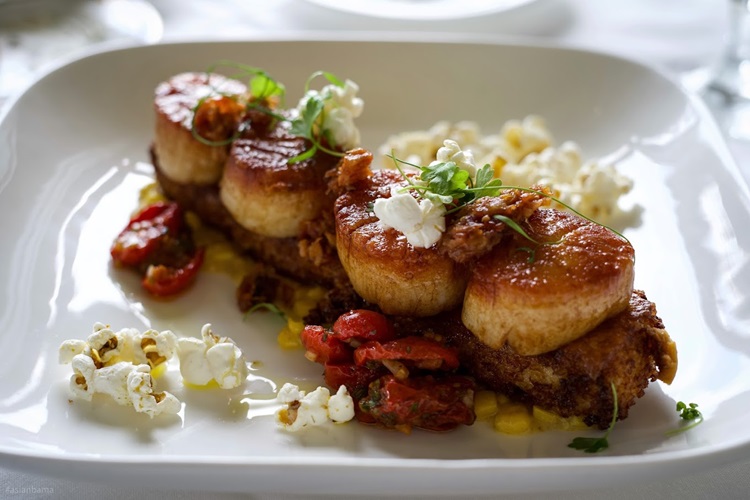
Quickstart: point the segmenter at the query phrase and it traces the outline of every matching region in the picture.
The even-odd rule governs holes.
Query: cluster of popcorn
[[[243,386],[249,374],[248,364],[241,350],[231,338],[215,335],[209,323],[203,326],[200,339],[191,337],[178,338],[169,330],[159,332],[151,329],[141,333],[136,329],[128,328],[115,332],[107,324],[95,323],[92,334],[85,340],[73,339],[64,341],[59,348],[59,363],[71,365],[73,372],[70,378],[69,389],[73,397],[90,402],[95,394],[108,395],[117,403],[153,417],[164,414],[177,414],[183,406],[177,397],[166,391],[156,391],[153,373],[162,369],[170,359],[177,358],[181,375],[186,385],[196,387],[217,386],[224,390]],[[327,388],[321,387],[307,394],[294,385],[286,383],[279,391],[277,399],[283,405],[277,413],[277,423],[286,430],[297,431],[332,421],[338,423],[349,421],[354,417],[354,402],[343,385],[333,396]]]
[[[344,385],[340,386],[336,394],[332,395],[326,387],[320,387],[309,393],[301,392],[298,386],[288,383],[279,390],[277,400],[285,405],[276,412],[277,423],[288,431],[297,431],[314,426],[318,426],[330,421],[337,423],[343,423],[354,419],[354,402]]]
[[[476,166],[491,165],[496,178],[502,179],[504,185],[527,187],[537,184],[550,187],[555,197],[585,215],[606,225],[624,214],[618,203],[621,196],[632,190],[633,183],[631,179],[619,173],[613,164],[602,164],[595,160],[584,161],[580,147],[572,141],[567,141],[556,147],[552,136],[541,116],[530,115],[522,120],[510,120],[505,123],[498,134],[482,135],[478,123],[467,121],[452,123],[445,121],[438,122],[428,130],[407,132],[390,137],[380,149],[385,167],[393,169],[393,160],[385,155],[392,153],[394,157],[419,165],[427,165],[436,157],[441,162],[440,150],[446,147],[447,140],[461,145],[462,158],[449,158],[460,166],[459,160],[470,156]]]
[[[132,406],[137,412],[145,413],[152,417],[163,413],[174,414],[180,411],[181,403],[175,396],[167,392],[155,392],[152,369],[160,366],[174,355],[176,348],[176,338],[171,331],[159,332],[148,330],[142,334],[134,329],[125,329],[115,333],[107,326],[97,322],[93,328],[93,332],[85,341],[74,339],[63,342],[59,350],[60,363],[71,364],[73,371],[70,381],[70,391],[73,396],[90,402],[95,393],[108,394],[120,405]]]
[[[202,339],[188,338],[179,339],[169,330],[161,332],[150,330],[140,333],[137,329],[128,328],[115,332],[102,323],[95,323],[93,333],[85,340],[73,339],[64,341],[59,348],[60,363],[72,365],[73,373],[70,379],[70,393],[76,398],[91,401],[95,393],[108,395],[120,405],[131,406],[136,412],[145,413],[152,417],[162,414],[177,414],[181,409],[181,402],[172,394],[165,391],[157,392],[154,386],[153,371],[162,367],[176,355],[180,362],[181,373],[186,383],[201,386],[215,382],[223,389],[235,388],[243,384],[248,374],[247,364],[241,352],[232,339],[214,335],[209,323],[202,328]]]

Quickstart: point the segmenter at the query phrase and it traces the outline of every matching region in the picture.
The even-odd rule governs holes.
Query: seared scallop
[[[153,147],[163,173],[177,183],[206,185],[216,184],[220,180],[229,149],[229,141],[236,132],[244,112],[243,100],[247,90],[244,84],[217,74],[197,73],[190,72],[177,75],[158,85],[155,92],[155,102],[156,120]],[[202,141],[195,135],[201,135]]]
[[[428,316],[449,310],[461,304],[466,283],[466,272],[464,268],[439,251],[437,245],[425,248],[418,248],[408,243],[406,237],[392,228],[384,228],[370,207],[376,199],[389,197],[392,185],[400,185],[405,182],[398,172],[381,170],[354,185],[337,199],[335,206],[337,252],[356,292],[367,301],[377,305],[385,314],[416,316]]]
[[[634,276],[634,250],[628,242],[608,229],[575,215],[553,209],[539,208],[522,226],[533,242],[516,232],[512,239],[496,246],[490,253],[478,260],[471,273],[463,305],[462,320],[466,327],[488,346],[499,349],[506,343],[520,355],[535,355],[551,351],[582,336],[607,318],[626,309],[632,293]]]
[[[280,123],[268,132],[254,137],[239,139],[233,143],[220,183],[220,199],[237,222],[245,228],[261,235],[280,238],[297,236],[302,222],[317,218],[326,204],[330,207],[331,201],[326,199],[326,186],[325,173],[337,164],[338,158],[321,152],[306,160],[299,162],[289,162],[312,146],[306,139],[291,135],[288,131],[288,124]]]

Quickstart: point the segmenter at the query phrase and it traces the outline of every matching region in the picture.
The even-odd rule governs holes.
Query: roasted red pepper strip
[[[174,268],[163,265],[153,265],[148,268],[145,276],[142,282],[142,286],[150,293],[157,296],[168,296],[176,294],[189,287],[194,280],[203,262],[204,254],[204,249],[200,247],[192,258],[184,267]]]
[[[340,364],[352,362],[352,349],[345,343],[340,340],[331,332],[321,326],[307,325],[300,334],[301,341],[307,351],[305,355],[309,360],[323,364],[328,363]]]
[[[394,329],[389,320],[383,315],[373,311],[360,309],[350,311],[340,316],[333,325],[332,329],[338,338],[345,341],[355,339],[360,342],[373,341],[386,342],[396,338],[396,334]]]
[[[354,351],[354,358],[357,365],[363,365],[370,361],[378,361],[389,360],[407,362],[412,366],[418,368],[436,370],[453,370],[459,367],[459,360],[456,351],[435,341],[425,338],[411,336],[383,343],[372,341],[362,345]]]
[[[372,416],[381,425],[407,432],[413,427],[439,431],[449,430],[461,424],[470,425],[474,422],[473,401],[475,385],[471,379],[461,376],[448,376],[440,379],[431,375],[400,380],[389,374],[369,384],[368,396],[359,401],[360,410]]]

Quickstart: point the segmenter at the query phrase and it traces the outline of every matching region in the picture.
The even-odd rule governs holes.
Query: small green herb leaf
[[[676,411],[680,413],[680,418],[686,421],[690,421],[691,423],[682,427],[677,428],[667,432],[666,435],[671,436],[690,430],[703,422],[704,418],[702,414],[698,409],[698,404],[694,403],[685,404],[684,402],[680,401],[676,405]]]
[[[604,435],[598,438],[586,438],[580,437],[574,438],[568,447],[586,452],[587,453],[596,453],[604,450],[609,447],[608,438],[618,418],[618,402],[617,391],[614,383],[611,383],[611,387],[614,404],[613,412],[613,416],[609,426]]]
[[[245,317],[246,317],[253,313],[258,311],[263,310],[269,311],[280,316],[280,317],[284,318],[285,316],[284,312],[279,309],[275,304],[267,302],[261,302],[263,303],[258,303],[253,306],[245,313]]]

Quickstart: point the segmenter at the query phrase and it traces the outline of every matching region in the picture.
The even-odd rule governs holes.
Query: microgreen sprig
[[[568,445],[569,448],[583,451],[586,453],[597,453],[609,448],[608,438],[617,420],[619,411],[617,393],[614,383],[611,383],[611,387],[614,404],[612,419],[609,426],[604,435],[598,438],[575,437]]]
[[[268,302],[262,302],[254,305],[246,312],[243,318],[246,318],[255,312],[262,311],[268,311],[281,317],[282,318],[286,318],[285,314],[279,307],[272,303]]]
[[[695,427],[704,421],[703,415],[698,409],[698,404],[694,403],[685,404],[684,402],[680,401],[676,403],[676,411],[680,413],[680,418],[685,421],[689,421],[689,424],[672,430],[666,433],[667,436],[673,436],[689,430]]]
[[[279,116],[272,112],[268,106],[268,101],[274,98],[278,98],[283,103],[286,91],[284,85],[273,78],[263,69],[234,62],[221,60],[209,67],[206,71],[211,90],[208,94],[200,99],[192,109],[191,134],[201,143],[212,146],[223,146],[231,143],[239,137],[249,124],[243,121],[232,136],[224,140],[216,141],[203,137],[197,129],[196,124],[197,111],[206,101],[217,96],[228,97],[237,100],[239,96],[228,93],[217,87],[211,85],[211,75],[216,74],[218,69],[225,67],[234,69],[238,71],[227,78],[238,80],[247,80],[247,86],[250,91],[250,99],[245,105],[247,109],[258,109],[279,118]]]
[[[323,128],[323,123],[325,119],[325,102],[328,97],[319,93],[310,91],[312,81],[321,76],[325,78],[331,84],[341,88],[346,85],[332,73],[323,71],[316,71],[307,80],[305,86],[305,105],[299,116],[291,120],[291,134],[303,137],[312,143],[312,147],[289,160],[290,164],[297,163],[309,159],[319,150],[334,156],[340,157],[344,154],[322,145],[321,138],[325,139],[328,144],[332,143],[328,131]]]

